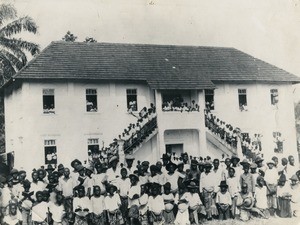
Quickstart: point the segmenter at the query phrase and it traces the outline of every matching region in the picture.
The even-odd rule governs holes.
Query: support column
[[[165,128],[164,130],[163,122],[163,118],[162,103],[162,98],[161,93],[159,90],[155,90],[155,99],[157,118],[158,133],[157,134],[157,160],[159,160],[162,154],[165,153],[164,134]]]
[[[117,141],[118,145],[119,161],[119,163],[121,163],[125,164],[125,160],[124,145],[124,140],[122,139],[118,139]]]
[[[205,107],[205,94],[204,90],[199,90],[198,93],[198,99],[199,111],[200,121],[199,128],[200,126],[199,135],[199,147],[200,147],[199,151],[199,155],[201,156],[205,156],[207,153],[207,147],[206,136],[205,119],[204,111]]]

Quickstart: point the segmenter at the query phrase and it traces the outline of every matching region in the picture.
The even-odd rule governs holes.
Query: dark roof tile
[[[208,47],[186,46],[158,45],[128,44],[100,43],[84,43],[52,42],[42,53],[30,62],[27,66],[14,76],[15,79],[24,79],[28,78],[33,79],[83,79],[145,81],[154,89],[201,89],[214,88],[213,81],[263,81],[300,83],[300,78],[285,71],[233,48]]]

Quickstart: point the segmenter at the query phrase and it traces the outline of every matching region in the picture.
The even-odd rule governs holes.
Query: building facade
[[[119,136],[130,123],[136,123],[138,112],[144,107],[149,107],[151,103],[156,106],[157,120],[157,130],[134,151],[135,157],[142,160],[157,161],[166,150],[170,149],[178,154],[185,152],[194,156],[204,156],[219,157],[230,154],[222,144],[210,132],[205,126],[204,110],[210,104],[212,114],[235,127],[239,127],[244,135],[260,134],[263,154],[267,159],[274,155],[280,158],[294,155],[298,160],[293,99],[293,84],[298,83],[300,79],[293,75],[234,49],[206,47],[177,46],[135,45],[126,44],[76,43],[54,42],[2,87],[5,99],[6,151],[15,153],[15,167],[29,170],[49,163],[53,164],[62,163],[68,165],[75,158],[85,161],[88,157],[88,150],[95,147],[100,149],[106,146]],[[188,107],[196,105],[197,110],[188,112],[183,110],[173,111],[166,110],[167,103],[177,98]],[[274,151],[274,138],[280,135],[283,145],[281,152]],[[132,114],[127,112],[133,102]]]

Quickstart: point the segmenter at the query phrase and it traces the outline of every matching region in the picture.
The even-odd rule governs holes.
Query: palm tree
[[[39,53],[40,49],[38,45],[34,43],[26,41],[20,38],[14,38],[13,36],[22,32],[25,31],[35,34],[37,33],[37,26],[31,17],[27,16],[22,17],[18,18],[16,9],[12,5],[6,4],[2,4],[0,7],[0,85],[4,84],[9,78],[26,65],[27,61],[27,55],[30,54],[33,56]]]

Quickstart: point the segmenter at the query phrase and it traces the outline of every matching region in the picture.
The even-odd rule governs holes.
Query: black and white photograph
[[[1,0],[0,5],[0,225],[241,225],[300,225],[300,0],[40,0]]]

